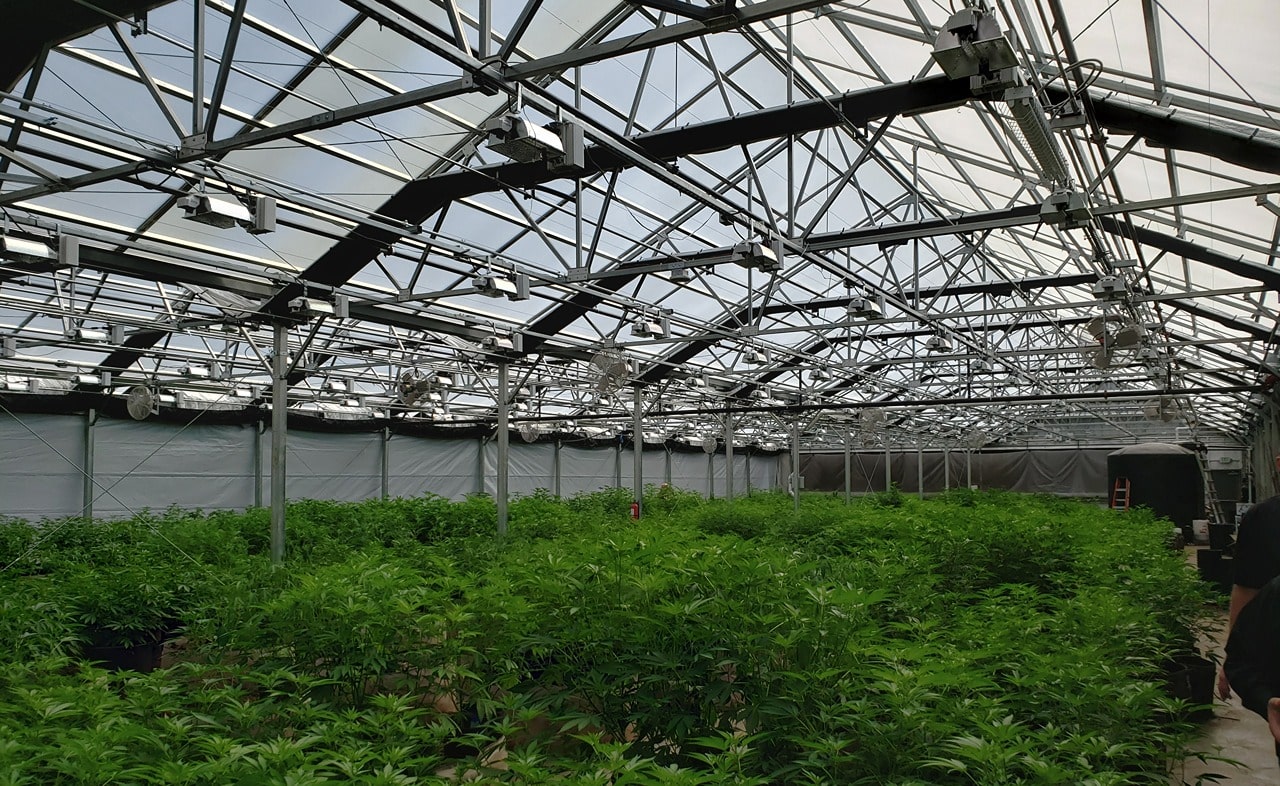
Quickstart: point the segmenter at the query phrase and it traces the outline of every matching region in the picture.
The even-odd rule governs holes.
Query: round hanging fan
[[[157,398],[152,390],[144,386],[139,385],[129,389],[126,395],[126,408],[131,418],[140,421],[145,420],[156,411]]]
[[[712,454],[716,451],[717,445],[717,440],[715,436],[710,434],[706,434],[701,439],[700,445],[704,453]]]
[[[613,348],[601,350],[593,355],[590,361],[599,373],[596,388],[597,392],[602,394],[610,392],[618,387],[627,376],[630,370],[627,360],[620,350]]]
[[[521,437],[525,442],[530,443],[536,442],[541,433],[540,429],[536,424],[530,423],[524,423],[519,428],[519,432]]]
[[[1175,399],[1170,396],[1162,396],[1147,405],[1144,409],[1144,416],[1148,421],[1170,422],[1179,416],[1180,410]]]

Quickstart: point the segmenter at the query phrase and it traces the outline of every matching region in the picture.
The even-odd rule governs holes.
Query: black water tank
[[[1131,507],[1145,506],[1158,515],[1167,518],[1187,532],[1191,532],[1192,520],[1204,517],[1203,480],[1196,456],[1192,451],[1177,445],[1161,443],[1144,443],[1123,448],[1108,454],[1108,495],[1114,489],[1117,479],[1126,478],[1130,483],[1129,503]]]

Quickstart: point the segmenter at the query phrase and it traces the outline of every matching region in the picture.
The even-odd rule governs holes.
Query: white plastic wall
[[[255,425],[206,425],[97,418],[91,428],[86,415],[0,414],[0,515],[34,519],[78,515],[86,508],[84,466],[87,433],[92,432],[93,515],[116,518],[146,509],[161,510],[173,505],[191,509],[238,509],[270,502],[270,429],[255,440]],[[289,431],[287,445],[287,489],[289,497],[349,501],[380,497],[385,482],[388,497],[413,497],[431,493],[457,500],[477,491],[495,492],[496,444],[491,440],[426,438],[392,434]],[[565,496],[607,488],[631,489],[634,482],[633,454],[629,448],[529,444],[516,439],[510,444],[509,491],[515,497],[542,489]],[[725,495],[725,455],[648,450],[641,455],[644,485],[670,485],[706,494]],[[778,457],[734,455],[735,495],[748,493],[748,464],[752,491],[778,488]]]

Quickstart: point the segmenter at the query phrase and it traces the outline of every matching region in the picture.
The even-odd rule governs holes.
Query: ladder
[[[1113,489],[1110,500],[1110,508],[1125,511],[1129,510],[1130,492],[1131,486],[1128,477],[1117,477]]]
[[[1233,522],[1219,522],[1220,514],[1218,506],[1218,497],[1215,483],[1207,462],[1207,448],[1199,444],[1195,452],[1204,483],[1205,494],[1209,520],[1214,523],[1235,523]]]

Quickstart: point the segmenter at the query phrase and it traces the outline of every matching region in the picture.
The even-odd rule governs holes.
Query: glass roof
[[[510,362],[528,390],[520,418],[631,429],[631,387],[638,379],[649,430],[696,434],[736,412],[755,439],[803,421],[810,439],[960,447],[1190,437],[1245,441],[1274,360],[1279,222],[1280,72],[1266,67],[1280,8],[1268,0],[1215,4],[1182,0],[966,2],[999,26],[1016,66],[960,77],[933,52],[959,4],[902,0],[709,2],[625,2],[448,0],[414,7],[375,0],[248,0],[242,17],[231,2],[182,0],[149,11],[144,29],[116,19],[62,41],[0,101],[8,137],[3,159],[6,250],[0,264],[0,374],[15,391],[28,379],[119,394],[136,385],[234,394],[269,386],[269,324],[290,321],[292,401],[336,403],[373,414],[467,423],[492,419],[497,362]],[[494,143],[504,117],[541,140],[527,163]],[[450,372],[455,384],[412,402],[403,380]],[[290,313],[298,296],[350,305],[346,317]],[[61,235],[80,240],[76,265],[55,253]],[[1047,146],[1068,164],[1059,178],[1041,164]],[[576,129],[586,150],[578,160],[546,146],[573,149]],[[1046,207],[1072,197],[1075,214]],[[220,204],[240,217],[216,221]],[[485,291],[495,279],[516,292]],[[274,207],[274,228],[257,224]]]

